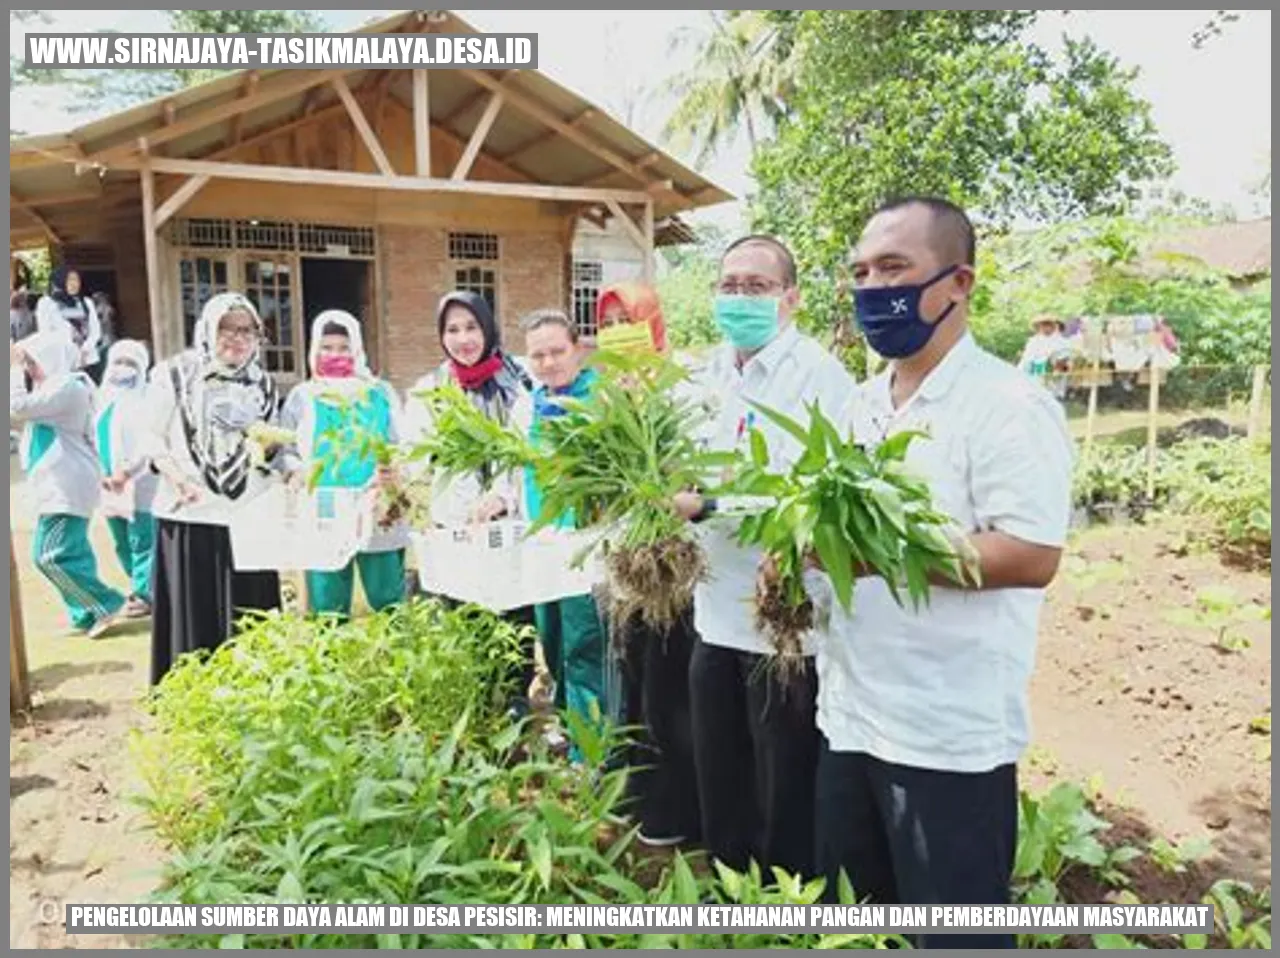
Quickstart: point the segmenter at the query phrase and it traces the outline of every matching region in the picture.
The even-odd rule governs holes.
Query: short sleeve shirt
[[[926,769],[978,772],[1017,760],[1030,739],[1027,688],[1033,664],[1044,589],[966,590],[932,587],[928,604],[915,611],[898,606],[881,579],[869,576],[856,583],[852,617],[837,617],[819,649],[818,723],[834,751],[863,751],[885,761]],[[998,531],[1033,544],[1062,547],[1068,532],[1073,448],[1061,407],[1036,380],[983,350],[966,334],[901,407],[893,408],[888,371],[868,382],[844,414],[848,425],[871,446],[902,429],[925,429],[930,437],[913,442],[906,464],[928,483],[936,504],[966,531]]]

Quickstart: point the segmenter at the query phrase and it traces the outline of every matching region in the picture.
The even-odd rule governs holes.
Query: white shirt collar
[[[955,385],[963,371],[980,350],[969,331],[961,337],[926,376],[912,396],[896,412],[902,412],[918,401],[932,402],[942,398]],[[891,390],[892,382],[892,366],[879,373],[873,382],[872,389],[875,399],[887,409],[893,410]]]
[[[791,354],[800,334],[794,323],[790,322],[778,335],[763,348],[747,360],[739,370],[737,364],[737,350],[729,343],[723,343],[715,359],[718,372],[725,374],[731,372],[745,376],[751,370],[758,368],[766,375],[776,370],[781,362]]]

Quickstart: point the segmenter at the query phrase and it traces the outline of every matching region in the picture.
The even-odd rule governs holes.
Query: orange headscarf
[[[662,355],[667,351],[667,342],[665,324],[656,291],[642,283],[629,281],[614,284],[602,290],[598,297],[596,309],[597,325],[600,329],[608,304],[616,301],[625,311],[629,324],[647,323],[652,348]]]

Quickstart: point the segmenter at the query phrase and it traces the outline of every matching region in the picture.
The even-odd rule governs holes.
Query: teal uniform
[[[535,609],[535,618],[545,661],[556,685],[555,705],[558,710],[568,709],[584,719],[598,724],[608,714],[607,639],[605,625],[592,595],[585,594],[538,605]],[[556,414],[552,395],[542,386],[534,394],[534,415],[529,438],[538,443],[543,419]],[[532,522],[541,516],[542,496],[530,469],[526,474],[526,497],[528,516]],[[565,394],[577,398],[586,397],[597,375],[592,369],[581,373]],[[572,513],[557,518],[553,525],[558,528],[574,528],[576,520]],[[581,761],[581,754],[576,745],[572,745],[570,754],[574,761]]]
[[[371,454],[361,458],[346,451],[339,459],[329,434],[355,429],[392,442],[396,441],[394,399],[387,385],[374,381],[347,407],[338,406],[323,395],[326,384],[313,381],[299,386],[287,405],[282,421],[296,420],[298,427],[307,431],[304,445],[310,449],[307,468],[317,461],[323,465],[316,484],[321,510],[324,506],[325,490],[363,488],[373,480],[377,463]],[[305,572],[309,613],[350,617],[357,569],[369,607],[377,612],[405,599],[405,548],[396,532],[378,531],[368,549],[357,554],[342,570]],[[309,411],[297,407],[305,403]]]

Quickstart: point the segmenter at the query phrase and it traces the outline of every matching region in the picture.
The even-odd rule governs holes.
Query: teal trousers
[[[383,552],[361,552],[340,571],[307,571],[306,576],[308,596],[308,611],[313,614],[332,614],[349,618],[353,601],[355,576],[357,567],[368,604],[375,612],[404,600],[405,572],[405,551],[401,549]]]
[[[61,514],[39,516],[33,542],[33,558],[35,565],[60,594],[73,628],[87,630],[100,620],[119,612],[125,601],[125,597],[98,577],[96,559],[88,537],[89,522],[85,517]]]
[[[585,721],[598,724],[609,715],[607,664],[607,640],[605,628],[592,595],[581,595],[535,606],[535,618],[545,661],[555,683],[555,706],[557,710],[569,710]],[[571,759],[581,761],[581,754],[576,745],[571,745]]]
[[[117,517],[108,517],[107,524],[112,535],[117,557],[123,570],[130,580],[132,595],[151,605],[151,582],[157,523],[150,512],[136,512],[132,519]]]

